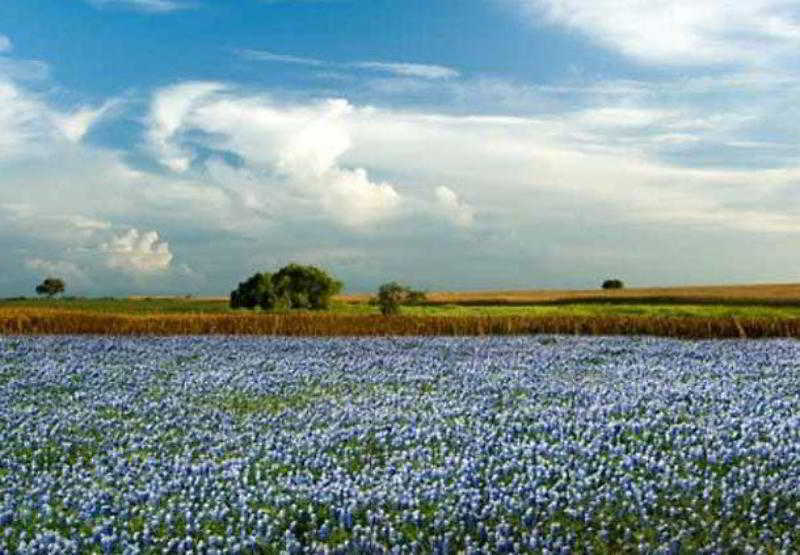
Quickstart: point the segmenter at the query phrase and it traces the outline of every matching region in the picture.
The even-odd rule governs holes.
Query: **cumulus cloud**
[[[543,16],[550,22],[575,29],[604,44],[638,60],[648,63],[664,63],[677,65],[710,64],[737,64],[746,63],[759,65],[772,62],[774,58],[794,52],[800,44],[800,15],[793,0],[749,0],[745,2],[731,2],[724,0],[594,0],[590,2],[582,0],[511,0],[518,4],[539,22]]]
[[[140,232],[135,228],[129,230],[123,234],[113,238],[108,242],[100,245],[100,251],[107,255],[106,264],[109,268],[135,274],[145,274],[163,271],[169,268],[173,256],[169,249],[168,243],[160,240],[157,231]]]
[[[305,105],[281,105],[264,96],[250,96],[232,91],[225,94],[216,86],[207,83],[167,88],[156,95],[150,120],[154,123],[149,133],[151,145],[160,150],[160,159],[174,161],[183,132],[202,131],[205,137],[205,146],[234,153],[252,169],[261,174],[263,183],[250,182],[247,192],[239,188],[237,193],[247,206],[257,208],[272,203],[279,198],[291,203],[290,195],[281,194],[280,189],[292,192],[299,201],[290,208],[305,210],[309,202],[314,203],[333,219],[346,226],[359,227],[368,226],[392,216],[401,204],[402,197],[391,183],[373,181],[365,168],[344,166],[340,160],[351,147],[350,121],[357,109],[344,99],[331,99]],[[192,155],[190,149],[184,148],[181,152],[181,164],[172,163],[172,168],[185,170]]]
[[[5,35],[0,34],[0,53],[7,52],[12,49],[12,42],[10,38]]]

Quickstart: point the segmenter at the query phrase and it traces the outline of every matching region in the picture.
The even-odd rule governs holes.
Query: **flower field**
[[[692,342],[652,338],[537,336],[469,338],[339,338],[0,336],[0,553],[623,553],[800,553],[800,343],[790,340]]]

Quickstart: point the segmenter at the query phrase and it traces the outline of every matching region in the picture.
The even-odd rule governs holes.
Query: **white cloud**
[[[156,13],[165,13],[192,8],[193,4],[171,0],[86,0],[94,6],[101,7],[118,5],[145,12]]]
[[[155,97],[150,110],[149,121],[149,129],[147,137],[149,146],[158,156],[160,162],[174,171],[179,172],[185,171],[191,163],[191,153],[182,147],[173,140],[183,124],[185,118],[192,108],[194,103],[224,88],[222,84],[209,82],[188,82],[161,90]]]
[[[173,258],[167,242],[160,241],[157,231],[140,232],[134,228],[119,236],[114,237],[108,242],[100,245],[100,251],[107,255],[106,264],[109,268],[135,274],[145,274],[167,270]]]
[[[726,124],[713,115],[627,103],[600,106],[538,117],[458,116],[357,107],[342,99],[281,105],[269,97],[235,90],[199,89],[194,85],[173,87],[157,94],[153,106],[163,106],[161,94],[174,103],[175,91],[188,91],[191,102],[180,101],[168,124],[159,124],[154,132],[168,153],[188,135],[206,148],[232,153],[241,158],[244,168],[236,171],[217,161],[207,166],[216,176],[225,175],[217,183],[239,199],[242,210],[279,222],[294,214],[312,218],[323,215],[347,227],[358,228],[386,222],[408,210],[418,210],[434,184],[435,203],[422,212],[437,213],[464,227],[474,224],[474,209],[453,192],[456,187],[482,208],[487,206],[496,214],[519,211],[516,199],[530,194],[574,198],[595,204],[597,212],[614,213],[617,220],[724,226],[734,229],[788,232],[800,228],[791,224],[791,214],[738,207],[719,192],[735,190],[739,200],[749,198],[748,184],[762,179],[758,172],[683,168],[659,161],[652,155],[662,149],[691,144]],[[369,174],[402,176],[401,185],[371,179]],[[186,144],[183,155],[191,159],[193,146]],[[518,214],[514,218],[537,218],[536,213]]]
[[[359,69],[387,73],[399,76],[426,79],[449,79],[459,77],[460,72],[452,68],[440,65],[397,62],[369,61],[361,61],[345,63],[336,63],[315,58],[273,53],[269,51],[246,49],[235,50],[243,58],[255,61],[282,63],[307,66],[318,68],[323,67],[341,69]]]
[[[444,215],[452,220],[457,226],[468,227],[473,224],[474,216],[474,209],[468,204],[461,200],[455,192],[449,188],[444,186],[438,186],[435,190],[435,194],[438,204]]]
[[[795,0],[751,0],[736,2],[721,0],[512,0],[539,22],[542,16],[553,23],[575,29],[602,43],[643,62],[682,65],[726,63],[738,65],[744,63],[759,65],[772,62],[777,57],[792,53],[800,44],[800,18]]]
[[[305,105],[280,105],[265,96],[249,96],[229,91],[226,95],[217,87],[195,84],[166,89],[156,94],[150,119],[153,125],[149,133],[151,145],[161,149],[159,156],[162,160],[173,160],[183,132],[200,131],[204,133],[207,147],[229,151],[243,158],[248,166],[262,176],[262,183],[234,178],[236,194],[246,207],[259,209],[269,204],[275,205],[275,199],[292,204],[294,209],[307,211],[309,203],[314,203],[335,221],[352,228],[368,226],[394,216],[403,199],[392,184],[372,181],[364,168],[343,166],[340,159],[351,147],[349,120],[354,116],[355,108],[343,99],[332,99]],[[189,147],[181,150],[181,160],[189,161],[192,155]],[[186,163],[171,165],[177,169],[189,167]]]
[[[77,142],[81,140],[93,125],[109,112],[113,107],[118,105],[119,101],[109,101],[96,108],[84,107],[78,109],[68,114],[54,114],[54,122],[56,126],[64,135],[69,140],[73,142]]]
[[[12,42],[10,38],[5,35],[0,34],[0,53],[7,52],[12,50]]]
[[[242,57],[249,60],[269,62],[284,63],[317,67],[322,66],[329,65],[327,62],[314,58],[295,56],[291,55],[279,54],[263,50],[241,49],[235,51]]]
[[[448,67],[437,65],[409,63],[394,63],[367,61],[369,62],[359,62],[351,65],[359,68],[380,71],[406,77],[416,77],[426,79],[444,79],[457,78],[460,74],[458,71]]]

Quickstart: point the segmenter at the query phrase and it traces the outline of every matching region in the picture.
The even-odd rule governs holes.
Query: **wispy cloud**
[[[408,77],[417,77],[427,79],[445,79],[458,77],[460,74],[457,70],[447,67],[438,65],[406,63],[366,62],[358,62],[350,65],[353,67],[385,72]]]
[[[5,36],[7,35],[0,34],[0,53],[7,52],[12,49],[12,43],[9,37]]]
[[[174,0],[85,0],[98,7],[115,6],[127,7],[135,10],[152,13],[166,13],[193,8],[197,6],[193,3]]]
[[[242,57],[251,60],[258,61],[282,63],[302,65],[317,67],[321,66],[332,65],[319,59],[272,53],[272,52],[261,50],[241,49],[236,52]]]
[[[250,60],[301,65],[319,68],[323,67],[338,69],[357,69],[391,74],[406,77],[414,77],[424,79],[448,79],[457,77],[461,74],[457,70],[445,66],[428,64],[370,61],[362,61],[343,63],[331,62],[315,58],[281,54],[262,50],[242,49],[236,51],[240,56]]]
[[[772,63],[776,57],[794,54],[800,43],[800,16],[795,0],[750,0],[738,2],[723,0],[671,0],[649,1],[607,0],[512,0],[528,13],[536,24],[540,24],[543,16],[549,22],[575,29],[598,41],[642,62],[679,65],[732,64],[762,65]]]

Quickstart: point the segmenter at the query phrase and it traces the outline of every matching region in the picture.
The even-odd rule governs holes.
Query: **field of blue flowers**
[[[51,337],[0,337],[0,553],[620,553],[800,553],[800,342],[787,340],[694,342],[648,338],[581,337],[320,339],[203,337],[149,338]]]

